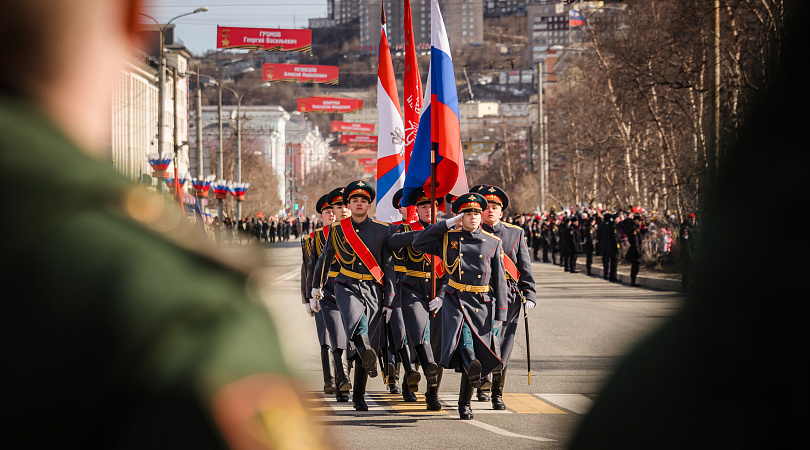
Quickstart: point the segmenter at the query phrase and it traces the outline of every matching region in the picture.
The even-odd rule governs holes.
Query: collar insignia
[[[451,246],[453,249],[457,249],[458,247],[458,243],[457,241],[453,241],[451,242]]]

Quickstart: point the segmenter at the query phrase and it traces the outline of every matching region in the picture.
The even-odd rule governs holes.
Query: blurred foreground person
[[[810,34],[803,20],[810,12],[809,2],[786,2],[785,34],[766,88],[761,92],[718,165],[720,173],[708,192],[698,245],[701,251],[694,263],[694,285],[683,308],[648,339],[644,341],[620,364],[571,443],[573,449],[614,448],[731,448],[735,449],[796,448],[805,437],[808,416],[810,365],[807,342],[808,306],[807,262],[803,257],[791,264],[775,264],[767,258],[754,258],[750,255],[770,255],[773,250],[773,240],[751,238],[761,235],[761,221],[738,221],[740,211],[765,203],[774,211],[795,211],[795,193],[807,192],[808,150],[806,131],[798,125],[806,118],[806,106],[810,101],[807,89],[795,89],[805,82],[808,71],[807,44]],[[798,255],[808,255],[808,240],[797,239],[791,248]],[[807,211],[799,210],[797,219],[795,223],[806,223]],[[768,180],[767,186],[752,180]]]
[[[6,211],[25,216],[47,214],[59,217],[60,227],[34,220],[0,244],[3,261],[0,282],[6,291],[23,294],[3,302],[0,322],[2,333],[2,448],[319,448],[320,432],[306,416],[295,381],[290,377],[271,318],[249,293],[247,270],[241,262],[227,263],[201,252],[176,203],[131,184],[113,172],[107,147],[111,125],[111,94],[128,52],[137,45],[139,1],[131,0],[29,0],[22,2],[5,2],[0,20],[0,35],[4,42],[0,54],[7,69],[0,72],[0,177],[22,194],[7,197]]]

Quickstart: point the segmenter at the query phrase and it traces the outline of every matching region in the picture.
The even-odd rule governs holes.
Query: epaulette
[[[494,235],[486,231],[482,230],[482,233],[487,235],[500,241],[501,239]]]
[[[459,229],[452,229],[447,231],[449,232],[447,233],[460,232],[463,230]]]
[[[523,230],[523,228],[519,226],[512,224],[511,224],[507,222],[502,222],[505,226],[514,228],[518,229]]]
[[[372,221],[378,224],[380,224],[386,226],[386,227],[390,225],[390,223],[379,221],[372,219]]]

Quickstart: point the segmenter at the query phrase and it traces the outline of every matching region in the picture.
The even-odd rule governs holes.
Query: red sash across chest
[[[354,228],[351,217],[340,220],[340,227],[349,244],[360,259],[367,267],[372,275],[378,283],[382,283],[383,272],[378,263],[367,247],[357,234]]]

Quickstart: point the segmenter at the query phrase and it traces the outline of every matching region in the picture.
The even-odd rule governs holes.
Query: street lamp
[[[198,176],[201,178],[205,176],[203,164],[204,154],[203,156],[202,135],[202,94],[201,96],[202,86],[200,80],[200,69],[205,60],[210,57],[217,54],[222,53],[225,49],[210,53],[201,59],[198,63],[196,69],[196,78],[197,82],[196,91],[196,116],[197,138],[197,143],[198,159],[199,163],[198,168]],[[214,80],[214,84],[218,84],[212,77],[207,77]],[[221,88],[220,90],[220,97],[221,95]]]
[[[237,130],[236,180],[236,183],[241,183],[241,103],[243,99],[248,93],[264,88],[268,87],[272,84],[268,81],[264,82],[258,87],[250,89],[241,94],[240,94],[235,90],[226,86],[222,86],[222,87],[231,91],[238,97],[236,114]],[[236,212],[237,218],[241,218],[241,200],[237,199],[237,210]]]
[[[175,20],[182,17],[194,14],[205,12],[209,10],[208,6],[204,6],[187,13],[181,14],[172,18],[165,24],[161,25],[159,21],[152,16],[142,13],[137,14],[148,18],[155,22],[159,29],[159,50],[158,91],[158,154],[165,154],[164,132],[165,124],[164,125],[165,91],[165,73],[166,63],[164,47],[165,43],[165,32],[168,26]]]

